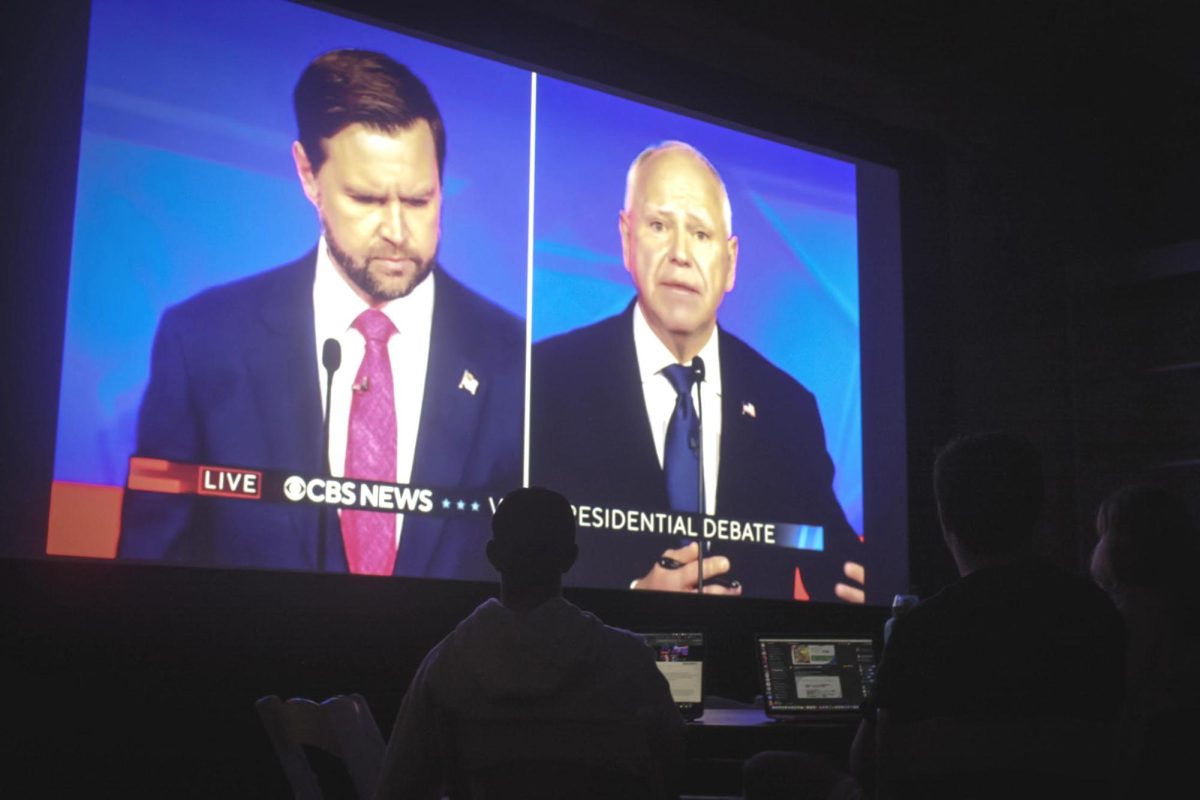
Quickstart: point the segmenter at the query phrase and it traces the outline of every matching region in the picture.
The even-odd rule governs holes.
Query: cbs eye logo
[[[306,492],[306,482],[301,476],[291,476],[285,480],[283,487],[284,494],[287,499],[294,502],[304,499]]]

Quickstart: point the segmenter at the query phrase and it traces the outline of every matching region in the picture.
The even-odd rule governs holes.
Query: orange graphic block
[[[46,553],[50,555],[76,556],[113,559],[116,555],[120,526],[120,519],[123,489],[119,487],[56,481],[52,484]]]

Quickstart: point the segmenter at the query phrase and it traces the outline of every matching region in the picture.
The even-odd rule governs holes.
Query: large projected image
[[[154,562],[480,580],[496,578],[485,555],[491,512],[504,493],[526,483],[557,489],[575,505],[581,555],[567,582],[589,587],[859,602],[903,585],[903,399],[862,386],[900,386],[896,181],[888,168],[806,149],[281,0],[166,4],[137,0],[95,0],[92,10],[47,554]]]
[[[482,548],[489,529],[478,495],[501,493],[521,483],[526,276],[530,73],[300,7],[277,3],[212,3],[181,6],[134,2],[96,2],[93,7],[55,477],[48,552],[221,565],[469,577],[489,576]],[[398,497],[344,484],[305,487],[310,503],[288,503],[286,477],[326,475],[322,423],[328,368],[318,365],[329,338],[340,344],[342,366],[332,380],[328,466],[332,475],[469,492],[472,504],[456,517],[331,509],[351,496],[362,506],[423,511],[446,496]],[[246,468],[251,472],[197,470],[202,465]]]
[[[703,541],[710,591],[785,598],[810,593],[829,600],[862,559],[862,424],[859,361],[857,236],[854,165],[555,80],[539,78],[536,152],[535,253],[530,471],[534,483],[555,483],[587,511],[580,516],[583,557],[571,577],[588,585],[695,591],[699,545]],[[689,519],[678,512],[703,512],[717,519]]]

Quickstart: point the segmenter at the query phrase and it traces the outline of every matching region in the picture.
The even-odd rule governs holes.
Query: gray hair
[[[669,150],[680,150],[695,156],[711,173],[719,184],[723,218],[727,235],[732,235],[732,211],[727,189],[720,175],[708,159],[692,145],[678,140],[668,140],[646,147],[632,162],[627,173],[624,209],[628,214],[632,203],[633,195],[639,169],[645,161],[655,154]]]

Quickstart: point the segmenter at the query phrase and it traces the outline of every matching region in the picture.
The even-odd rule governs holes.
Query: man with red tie
[[[291,264],[204,292],[165,312],[156,335],[149,382],[139,416],[137,455],[187,462],[220,464],[427,486],[487,490],[500,494],[521,483],[524,328],[520,321],[457,282],[438,264],[446,141],[442,118],[426,86],[407,68],[381,53],[340,49],[317,57],[303,73],[293,93],[299,134],[291,153],[303,191],[317,212],[322,234],[315,250]],[[488,536],[486,513],[453,520],[360,510],[322,511],[309,507],[128,492],[118,553],[123,557],[213,565],[349,570],[354,573],[476,578],[488,575],[482,547]],[[328,340],[338,341],[342,368],[320,364]],[[329,415],[329,448],[322,453],[322,419]],[[327,535],[318,535],[322,512]]]

